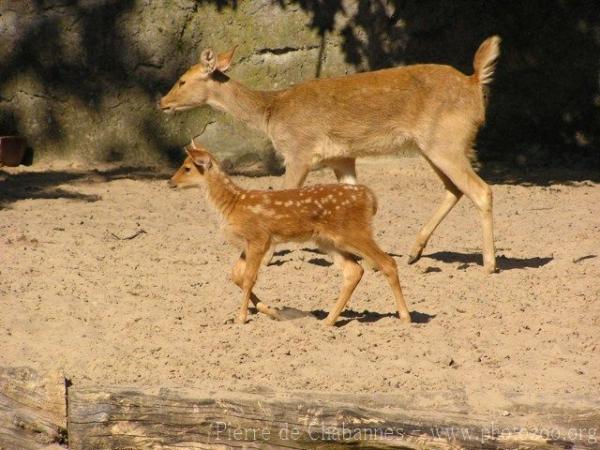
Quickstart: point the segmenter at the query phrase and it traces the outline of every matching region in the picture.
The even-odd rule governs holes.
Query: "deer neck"
[[[221,217],[226,220],[234,208],[243,190],[234,184],[232,180],[218,167],[215,167],[206,173],[206,194],[209,201]]]
[[[272,96],[272,92],[252,90],[222,74],[222,79],[214,82],[214,87],[210,91],[207,103],[211,106],[219,110],[226,112],[238,120],[253,128],[266,132],[268,117],[268,112]]]

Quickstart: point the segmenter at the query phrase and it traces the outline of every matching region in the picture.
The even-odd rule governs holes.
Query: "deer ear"
[[[217,60],[214,53],[212,49],[209,48],[202,51],[200,58],[200,62],[204,67],[206,73],[213,73],[216,67]]]
[[[193,163],[200,168],[204,169],[205,170],[210,169],[212,166],[212,161],[209,155],[207,154],[200,154],[189,152],[188,151],[188,155],[192,158]]]
[[[234,54],[237,48],[237,45],[226,52],[220,53],[217,58],[216,67],[219,71],[223,72],[227,71],[230,67],[232,63]]]

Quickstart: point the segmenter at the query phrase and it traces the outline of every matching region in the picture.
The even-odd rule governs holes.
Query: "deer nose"
[[[167,183],[170,188],[176,188],[177,186],[177,185],[171,178]]]
[[[171,108],[171,105],[170,107],[167,101],[165,101],[165,100],[167,96],[163,96],[159,94],[156,99],[156,105],[158,109],[165,111],[170,112]]]

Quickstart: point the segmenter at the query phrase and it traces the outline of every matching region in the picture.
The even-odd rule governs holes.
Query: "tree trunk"
[[[39,449],[54,443],[64,442],[66,435],[66,390],[64,377],[60,373],[55,373],[48,376],[41,376],[29,368],[0,368],[0,449],[15,450]]]

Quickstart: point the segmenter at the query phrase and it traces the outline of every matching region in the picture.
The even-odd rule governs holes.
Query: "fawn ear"
[[[209,49],[204,49],[201,53],[200,59],[200,63],[204,66],[204,73],[213,73],[216,68],[217,59],[212,49],[208,48]]]
[[[228,51],[221,53],[217,56],[216,67],[219,71],[223,72],[227,71],[230,67],[233,60],[233,57],[237,47],[237,44]]]
[[[187,154],[189,155],[193,162],[196,166],[205,170],[212,168],[212,161],[210,156],[206,153],[199,154],[195,152],[193,152],[186,150]]]

